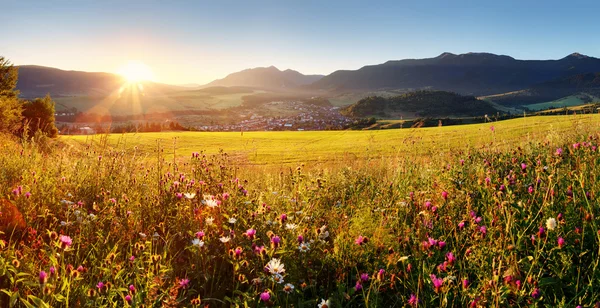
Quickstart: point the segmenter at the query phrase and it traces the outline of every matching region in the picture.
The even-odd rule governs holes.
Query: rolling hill
[[[493,114],[498,111],[488,103],[471,96],[464,96],[454,93],[442,91],[416,91],[388,98],[376,96],[368,97],[360,100],[356,103],[342,109],[341,112],[345,115],[355,117],[368,117],[372,116],[386,118],[417,117],[482,116],[486,114]]]
[[[383,89],[430,89],[451,91],[463,94],[476,95],[488,95],[525,89],[537,84],[567,76],[600,71],[600,59],[575,53],[558,60],[518,60],[508,56],[488,53],[471,53],[461,54],[443,53],[437,57],[424,59],[411,59],[392,61],[377,65],[366,66],[356,70],[341,70],[324,77],[312,84],[313,88],[343,91]]]
[[[218,79],[206,85],[209,86],[237,86],[250,87],[264,89],[273,89],[271,90],[290,88],[295,88],[313,83],[323,77],[322,75],[304,75],[296,71],[289,69],[282,71],[273,66],[268,67],[263,67],[248,69],[230,74],[222,79]]]

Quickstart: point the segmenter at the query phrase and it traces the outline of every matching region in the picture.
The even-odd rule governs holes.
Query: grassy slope
[[[218,132],[177,132],[110,135],[108,139],[110,145],[117,145],[130,150],[134,143],[142,153],[151,157],[155,156],[156,142],[160,139],[166,156],[171,157],[173,150],[173,138],[177,137],[176,153],[178,157],[187,157],[192,152],[216,153],[222,149],[228,153],[234,155],[243,163],[249,162],[253,164],[279,164],[305,162],[320,162],[343,161],[350,157],[372,158],[385,157],[396,157],[407,153],[426,154],[451,151],[457,147],[471,146],[478,147],[496,140],[496,146],[518,145],[539,137],[551,136],[551,133],[574,131],[577,127],[583,126],[600,127],[600,115],[578,115],[576,116],[558,116],[532,117],[503,121],[494,123],[413,129],[401,129],[374,131],[265,132],[245,132],[242,137],[241,133]],[[102,136],[62,136],[63,139],[84,143],[101,141]],[[490,130],[491,125],[495,128],[494,132]]]

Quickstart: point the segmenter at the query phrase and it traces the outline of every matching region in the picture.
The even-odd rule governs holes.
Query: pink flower
[[[563,152],[562,148],[557,148],[555,154],[555,155],[560,156],[564,153]]]
[[[223,193],[222,196],[223,200],[228,200],[230,196],[230,194],[228,193]]]
[[[271,238],[271,243],[275,248],[278,247],[279,247],[281,240],[282,239],[278,236],[276,235]]]
[[[136,291],[135,286],[133,285],[129,285],[129,290],[133,293],[137,292]]]
[[[365,242],[366,244],[367,238],[362,236],[363,235],[359,235],[355,240],[355,244],[360,245],[364,244]]]
[[[129,303],[131,303],[132,297],[130,295],[126,295],[125,298],[125,300]]]
[[[465,289],[469,287],[470,283],[471,282],[467,279],[463,279],[462,284],[463,288],[465,288]]]
[[[280,215],[280,219],[282,223],[286,221],[287,220],[287,216],[285,213]]]
[[[304,242],[304,238],[303,235],[298,235],[297,240],[299,243],[303,243]]]
[[[521,167],[523,171],[525,171],[527,167],[528,166],[524,163],[521,163]]]
[[[464,220],[463,222],[462,220],[458,225],[459,229],[462,230],[464,228],[465,224]]]
[[[528,193],[531,194],[535,191],[534,190],[532,186],[529,186],[528,189]]]
[[[186,278],[179,280],[179,286],[183,288],[187,288],[189,285],[190,280]]]
[[[254,229],[249,229],[243,234],[246,236],[251,239],[253,239],[256,233],[256,230]]]
[[[450,265],[455,264],[453,263],[457,260],[456,259],[453,254],[452,252],[448,252],[446,255],[447,260]]]
[[[409,305],[415,307],[418,305],[419,299],[413,294],[411,294],[409,299],[408,302]]]
[[[96,286],[99,290],[100,291],[101,291],[105,288],[105,284],[104,283],[100,281],[101,282],[98,282]]]
[[[561,237],[559,237],[557,241],[559,248],[562,248],[564,246],[565,242],[565,240]]]
[[[355,291],[359,291],[363,289],[362,284],[361,285],[360,281],[357,281],[354,288],[355,288]]]
[[[260,300],[264,301],[262,302],[267,302],[269,301],[271,296],[270,296],[269,292],[265,290],[264,292],[260,294]]]
[[[61,241],[61,246],[63,249],[71,246],[72,244],[72,239],[68,236],[62,235],[59,237],[60,243]]]
[[[443,280],[442,278],[438,278],[433,274],[431,274],[430,277],[432,281],[433,285],[435,289],[435,292],[438,293],[443,284]]]
[[[203,238],[205,235],[204,231],[199,231],[195,233],[196,238],[200,239],[204,239]]]
[[[442,193],[442,198],[446,200],[447,200],[448,196],[448,192],[444,191]]]
[[[369,279],[369,275],[367,273],[363,273],[360,275],[360,279],[364,282],[367,282]]]
[[[441,250],[442,249],[445,247],[446,243],[447,242],[442,241],[438,241],[438,246]]]
[[[486,226],[481,226],[479,229],[480,233],[485,237],[487,233],[487,229]]]
[[[46,272],[44,271],[40,271],[39,276],[39,283],[41,284],[45,284],[47,281],[48,276]]]
[[[539,299],[537,298],[541,297],[541,290],[539,288],[536,288],[532,291],[531,296],[535,299]]]

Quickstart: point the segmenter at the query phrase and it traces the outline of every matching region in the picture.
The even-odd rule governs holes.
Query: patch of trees
[[[10,133],[28,138],[36,134],[40,133],[48,137],[56,137],[58,133],[55,123],[55,105],[50,96],[28,100],[23,100],[19,99],[19,92],[15,89],[18,78],[18,68],[14,67],[8,60],[0,55],[0,132]]]

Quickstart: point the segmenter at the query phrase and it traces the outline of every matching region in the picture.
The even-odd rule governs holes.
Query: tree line
[[[24,100],[19,98],[19,92],[16,88],[18,77],[18,68],[11,64],[10,61],[0,55],[0,132],[5,133],[9,133],[28,138],[40,133],[48,137],[55,138],[58,134],[58,130],[55,125],[55,103],[49,95],[42,98],[36,98],[32,100]]]

